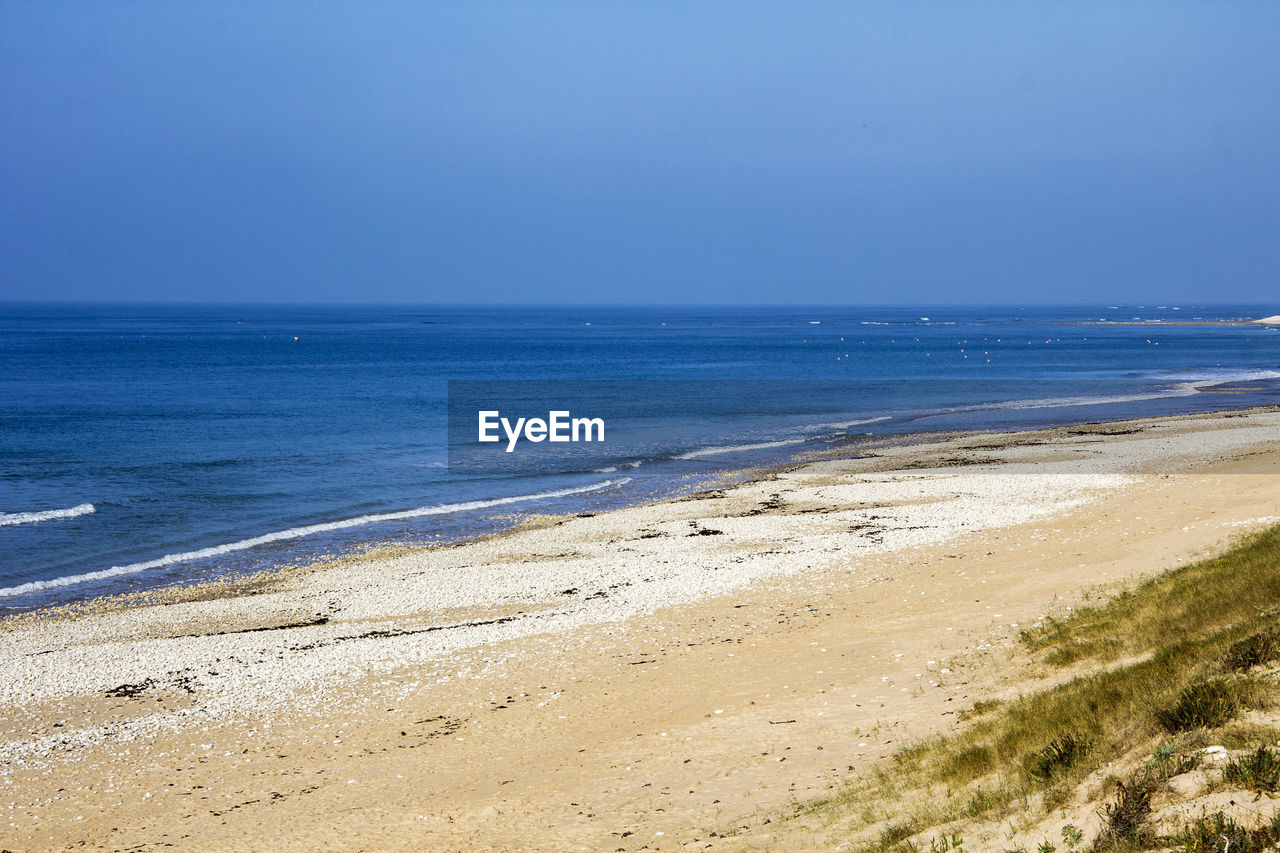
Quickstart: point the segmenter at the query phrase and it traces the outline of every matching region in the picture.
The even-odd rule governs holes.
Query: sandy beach
[[[770,835],[773,814],[867,772],[908,741],[957,726],[958,712],[978,701],[1015,693],[1048,676],[1020,658],[1016,635],[1048,614],[1224,546],[1236,536],[1280,521],[1280,411],[1256,410],[1001,434],[953,435],[866,445],[684,498],[590,516],[529,518],[513,531],[466,543],[413,550],[384,550],[250,579],[13,617],[1,622],[0,847],[15,850],[532,850],[835,849],[819,826],[803,837]]]

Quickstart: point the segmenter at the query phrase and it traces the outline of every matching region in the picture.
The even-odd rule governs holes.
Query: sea
[[[1279,305],[588,307],[83,305],[0,304],[0,613],[78,602],[88,597],[231,577],[387,545],[453,541],[500,530],[536,513],[590,513],[688,492],[751,466],[776,464],[890,435],[965,429],[1003,430],[1280,404],[1280,329],[1232,322],[1277,314]],[[469,429],[449,430],[485,394],[499,408],[505,395],[550,411],[573,401],[575,415],[606,411],[607,438],[586,457],[543,455],[532,465],[488,465],[526,458],[496,445],[484,457],[469,455]]]

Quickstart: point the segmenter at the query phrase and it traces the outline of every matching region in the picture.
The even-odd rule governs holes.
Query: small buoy
[[[295,335],[293,339],[296,341],[300,341],[300,337]]]

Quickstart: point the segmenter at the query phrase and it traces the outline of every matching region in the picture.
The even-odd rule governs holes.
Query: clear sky
[[[821,303],[1275,301],[1280,281],[1280,3],[1082,2],[684,2],[328,3],[0,0],[0,299],[257,301]]]

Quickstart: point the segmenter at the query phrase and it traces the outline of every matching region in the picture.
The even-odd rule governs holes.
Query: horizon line
[[[880,301],[854,302],[606,302],[482,302],[376,300],[372,301],[338,300],[316,301],[276,300],[236,301],[145,299],[118,300],[100,299],[24,299],[0,298],[0,306],[53,307],[89,306],[144,307],[290,307],[325,308],[359,307],[416,308],[705,308],[805,308],[822,309],[845,308],[971,308],[1087,307],[1162,309],[1183,309],[1189,307],[1254,307],[1270,305],[1280,307],[1280,302],[1210,301],[1179,302],[1167,299],[1162,305],[1152,304],[1160,300],[1126,301],[1109,303],[1092,301],[1017,301],[896,302]]]

